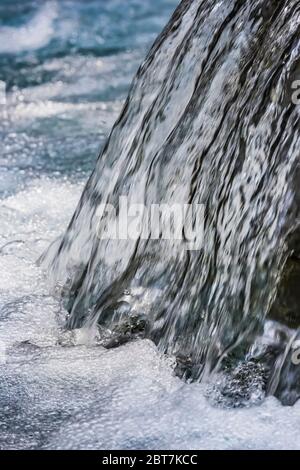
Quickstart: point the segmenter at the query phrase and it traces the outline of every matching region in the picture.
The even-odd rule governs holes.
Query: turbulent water
[[[299,404],[286,409],[273,397],[265,398],[259,374],[254,373],[244,397],[239,383],[229,385],[231,396],[238,396],[241,408],[232,408],[228,395],[221,392],[227,379],[219,372],[208,386],[200,383],[186,384],[174,375],[174,350],[189,354],[178,332],[186,332],[199,363],[210,354],[213,362],[235,339],[234,332],[242,338],[263,321],[265,312],[255,310],[268,302],[268,292],[262,287],[273,280],[256,279],[258,266],[266,260],[279,260],[277,250],[286,234],[277,228],[292,200],[289,190],[296,155],[297,111],[289,107],[282,94],[297,52],[298,2],[266,2],[186,2],[170,27],[165,30],[136,76],[128,101],[98,162],[63,244],[59,259],[55,257],[57,242],[51,249],[59,282],[50,293],[49,281],[36,262],[48,245],[66,230],[101,146],[121,111],[131,81],[146,52],[177,4],[176,0],[81,1],[0,1],[0,81],[7,94],[1,96],[0,151],[0,374],[0,448],[164,449],[169,448],[300,448],[299,427]],[[199,198],[210,207],[207,217],[207,243],[199,254],[181,249],[160,252],[159,259],[146,256],[155,253],[154,244],[140,244],[133,269],[127,267],[133,251],[130,245],[99,246],[95,249],[91,210],[97,201],[125,194],[148,201]],[[149,339],[139,339],[115,349],[104,349],[91,324],[124,296],[122,305],[151,319],[151,336],[160,349]],[[79,262],[90,263],[91,250],[94,259],[68,306],[64,299],[71,284],[65,282]],[[216,328],[217,345],[209,346],[201,341],[210,326]],[[65,329],[67,310],[73,304],[73,312],[67,321],[73,326],[81,326],[83,317],[89,323],[70,332]],[[260,281],[262,295],[252,298],[251,283]],[[287,160],[277,157],[279,131]],[[259,74],[251,76],[252,47]],[[271,63],[281,53],[283,65],[274,71]],[[273,102],[258,100],[258,96],[272,92]],[[241,162],[234,159],[237,145],[243,149]],[[254,45],[259,33],[262,45],[260,55]],[[266,336],[274,333],[273,323],[266,323]],[[274,149],[264,164],[262,157],[268,148]],[[246,201],[252,201],[251,211],[247,211]],[[228,239],[234,225],[237,234]],[[78,285],[78,271],[73,281]]]
[[[300,13],[297,2],[255,1],[250,2],[225,0],[221,2],[207,1],[183,1],[138,71],[126,103],[86,187],[66,235],[52,247],[49,253],[51,270],[69,292],[70,327],[113,324],[116,317],[125,317],[130,310],[146,318],[149,337],[155,340],[162,351],[188,358],[192,364],[193,376],[204,378],[231,354],[237,354],[254,342],[255,336],[263,331],[264,321],[272,303],[279,276],[286,257],[299,255],[294,240],[299,224],[298,190],[299,174],[299,108],[292,100],[292,84],[296,80],[299,67],[299,26]],[[120,196],[128,196],[129,203],[160,204],[205,204],[204,246],[197,250],[187,250],[186,241],[159,241],[141,237],[137,240],[99,240],[97,206],[106,203],[118,208]]]

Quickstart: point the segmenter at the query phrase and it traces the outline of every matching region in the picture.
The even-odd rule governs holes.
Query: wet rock
[[[176,365],[174,371],[176,375],[182,379],[189,381],[190,380],[194,380],[196,376],[198,369],[199,369],[198,364],[194,363],[192,357],[181,354],[176,355]]]
[[[142,315],[135,314],[137,315],[131,315],[123,321],[116,324],[110,332],[105,334],[101,341],[101,345],[108,349],[116,348],[128,342],[138,338],[144,338],[147,326],[147,322],[146,318]]]

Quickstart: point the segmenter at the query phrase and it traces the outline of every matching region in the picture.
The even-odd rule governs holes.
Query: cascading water
[[[259,343],[268,314],[286,324],[286,317],[275,307],[287,263],[299,264],[299,175],[300,109],[293,98],[294,84],[300,74],[300,6],[298,0],[183,0],[139,69],[122,112],[114,127],[84,191],[66,234],[51,246],[43,260],[55,282],[61,283],[70,315],[68,325],[72,328],[100,325],[112,329],[117,317],[120,322],[135,314],[146,322],[146,335],[155,341],[162,351],[181,356],[191,364],[193,378],[204,378],[232,356],[243,360]],[[154,204],[205,204],[204,239],[201,249],[188,251],[185,244],[162,240],[99,240],[98,231],[99,219],[97,211],[99,204],[110,204],[117,208],[120,196],[126,196],[131,203]],[[289,353],[289,349],[272,363],[269,391],[276,394],[279,386],[285,390],[291,378],[282,381],[282,365]],[[294,312],[293,338],[300,323],[299,304]],[[284,327],[290,336],[289,325]],[[287,401],[295,401],[297,394]]]

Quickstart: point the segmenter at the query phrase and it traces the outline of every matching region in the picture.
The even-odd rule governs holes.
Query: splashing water
[[[41,48],[48,44],[54,33],[53,25],[54,21],[57,17],[57,5],[54,1],[50,3],[46,3],[41,9],[28,23],[21,27],[5,27],[1,28],[0,37],[0,53],[16,53],[28,50],[33,50]]]

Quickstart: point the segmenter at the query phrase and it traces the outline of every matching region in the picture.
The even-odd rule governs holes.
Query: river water
[[[55,1],[48,2],[25,0],[13,2],[0,0],[0,115],[0,266],[0,448],[5,449],[200,449],[261,449],[300,448],[300,402],[291,408],[284,407],[274,398],[263,398],[258,385],[242,408],[228,408],[201,384],[186,384],[174,376],[174,359],[161,355],[151,340],[139,340],[112,350],[107,350],[96,344],[93,335],[83,329],[72,333],[64,331],[65,311],[58,292],[51,291],[46,276],[35,262],[53,240],[65,230],[102,146],[121,109],[132,79],[147,50],[170,16],[177,4],[175,0]]]

